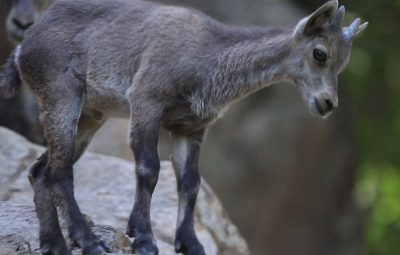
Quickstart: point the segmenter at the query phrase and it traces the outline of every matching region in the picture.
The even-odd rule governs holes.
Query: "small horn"
[[[337,32],[341,30],[344,16],[345,12],[345,8],[343,5],[339,7],[334,17],[331,22],[331,26],[333,30],[333,31]]]
[[[351,41],[354,37],[359,29],[361,21],[358,17],[357,19],[353,21],[353,22],[349,27],[345,29],[344,33],[344,37],[348,40]]]

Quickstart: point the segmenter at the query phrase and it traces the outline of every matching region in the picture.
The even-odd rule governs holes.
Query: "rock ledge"
[[[130,211],[133,205],[135,190],[135,181],[133,163],[125,160],[108,156],[86,153],[75,166],[75,190],[77,200],[82,210],[96,224],[93,228],[112,249],[113,254],[129,254],[130,241],[124,233]],[[26,168],[45,149],[32,144],[13,132],[0,127],[0,255],[12,255],[39,254],[38,236],[38,225],[33,204],[33,193],[28,181]],[[196,229],[200,240],[208,255],[246,255],[250,254],[246,243],[228,217],[216,196],[203,179],[199,195],[196,213]],[[177,204],[176,183],[171,162],[161,162],[161,168],[159,182],[154,194],[151,212],[153,230],[156,236],[161,255],[170,255],[175,254],[173,245],[177,212]],[[80,254],[79,250],[74,250],[73,254]]]

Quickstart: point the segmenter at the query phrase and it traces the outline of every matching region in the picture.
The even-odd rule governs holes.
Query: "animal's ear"
[[[338,7],[338,1],[336,0],[331,0],[326,3],[309,16],[303,19],[296,25],[295,34],[300,35],[300,34],[304,34],[308,35],[313,33],[317,30],[319,29],[327,23],[331,21],[331,20],[335,14]]]

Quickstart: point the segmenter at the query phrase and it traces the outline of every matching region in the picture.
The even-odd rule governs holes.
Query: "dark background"
[[[220,197],[226,209],[245,237],[254,255],[327,254],[353,255],[362,254],[400,254],[400,156],[400,43],[400,1],[353,0],[340,2],[347,8],[346,25],[357,15],[370,22],[368,29],[355,43],[350,64],[340,78],[340,108],[327,120],[321,120],[310,115],[296,90],[288,84],[280,84],[259,92],[233,106],[226,116],[211,129],[202,150],[201,163],[202,173]],[[229,0],[192,0],[163,1],[195,7],[224,22],[247,25],[293,24],[325,1]],[[0,122],[11,124],[16,130],[27,128],[18,116],[18,103],[2,100],[0,102]],[[7,41],[3,24],[0,28],[0,62],[4,63],[13,46]],[[10,0],[0,0],[0,25],[4,23]],[[94,147],[100,147],[95,140]]]

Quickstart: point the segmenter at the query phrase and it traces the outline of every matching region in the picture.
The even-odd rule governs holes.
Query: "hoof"
[[[82,250],[82,254],[85,255],[99,255],[106,254],[106,252],[110,252],[111,250],[100,238],[99,236],[95,235],[90,232],[90,237],[84,238],[81,237],[80,239],[74,238],[72,234],[70,234],[71,245],[70,243],[71,248],[81,248]],[[75,235],[78,236],[80,235]]]
[[[136,229],[135,224],[135,220],[132,219],[132,217],[130,217],[128,223],[126,230],[126,235],[131,238],[135,238],[136,237],[135,230]]]
[[[86,246],[83,250],[82,248],[82,255],[105,255],[106,253],[106,249],[100,245],[92,245],[87,247]]]
[[[133,230],[131,230],[133,229],[128,227],[126,231],[126,235],[131,238],[134,238],[135,236],[135,234]]]
[[[56,245],[47,243],[46,243],[41,246],[41,251],[43,255],[69,255],[71,254],[68,250],[65,244]]]
[[[205,255],[205,252],[203,246],[196,240],[197,241],[187,244],[185,244],[177,240],[175,243],[175,252],[177,253],[181,253],[187,255]]]
[[[82,255],[102,255],[108,253],[106,252],[111,252],[111,250],[103,241],[99,240],[92,243],[92,244],[82,248]]]
[[[151,238],[136,238],[132,244],[131,248],[133,253],[139,255],[158,255],[158,249],[156,245],[153,242]]]

